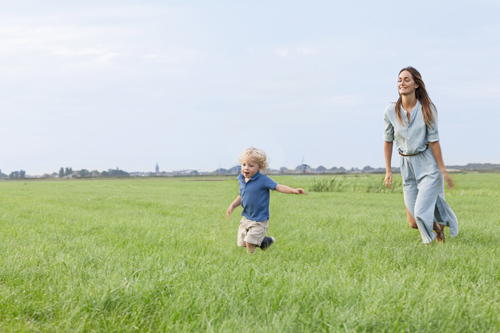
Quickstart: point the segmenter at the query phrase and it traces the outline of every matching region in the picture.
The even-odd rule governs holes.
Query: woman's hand
[[[388,188],[393,189],[392,186],[392,173],[390,172],[386,172],[386,175],[384,181],[385,184]]]
[[[454,182],[450,175],[449,176],[448,172],[444,171],[445,172],[442,172],[443,177],[445,181],[449,188],[449,189],[453,189],[454,187]]]
[[[440,169],[444,179],[450,189],[453,189],[454,185],[454,183],[451,177],[446,170],[446,168],[443,162],[441,149],[439,141],[435,141],[437,142],[430,142],[429,145],[438,165],[439,169]]]

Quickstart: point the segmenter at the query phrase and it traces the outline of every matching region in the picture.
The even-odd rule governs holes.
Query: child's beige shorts
[[[240,224],[238,232],[237,245],[242,247],[246,246],[246,242],[259,246],[260,246],[264,238],[268,228],[269,224],[269,220],[259,222],[250,220],[245,217],[243,217],[240,222]]]

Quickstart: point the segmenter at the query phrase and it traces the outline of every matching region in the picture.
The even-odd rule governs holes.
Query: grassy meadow
[[[2,181],[0,185],[0,332],[356,332],[500,332],[500,174],[453,174],[457,186],[446,195],[459,220],[460,234],[452,239],[446,229],[446,244],[423,245],[419,233],[408,226],[400,184],[393,192],[383,189],[382,175],[337,176],[272,176],[278,183],[306,189],[306,196],[272,193],[269,235],[276,237],[276,242],[268,251],[249,254],[235,243],[241,208],[237,209],[229,221],[224,218],[227,206],[237,196],[238,186],[234,178],[159,178],[90,180]]]

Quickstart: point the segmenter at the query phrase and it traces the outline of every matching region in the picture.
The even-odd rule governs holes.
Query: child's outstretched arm
[[[278,184],[275,188],[275,190],[281,193],[290,194],[305,194],[305,190],[301,188],[292,188],[288,186],[280,184]]]
[[[229,206],[226,212],[226,218],[229,219],[231,215],[235,208],[241,205],[241,196],[238,196]]]

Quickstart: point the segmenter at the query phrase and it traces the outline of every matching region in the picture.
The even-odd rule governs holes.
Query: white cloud
[[[298,47],[296,48],[291,50],[288,48],[278,48],[274,49],[274,53],[281,57],[285,57],[289,55],[291,51],[292,53],[294,50],[296,54],[303,55],[313,55],[318,53],[318,50],[313,48],[305,47]]]
[[[358,100],[357,96],[353,95],[340,95],[336,96],[333,96],[326,98],[322,100],[321,104],[324,105],[331,107],[352,107],[356,105]]]
[[[108,61],[114,58],[123,55],[119,53],[107,53],[103,55],[96,58],[95,57],[95,61],[100,62],[110,62]]]
[[[498,96],[500,93],[500,86],[495,86],[497,87],[492,86],[494,87],[491,87],[486,90],[489,95],[490,93],[491,97],[498,97]]]
[[[108,53],[108,51],[104,49],[94,48],[86,48],[78,50],[73,50],[67,47],[57,46],[52,48],[52,52],[53,54],[65,57],[83,56],[87,56],[104,55]]]
[[[283,49],[279,48],[281,49],[275,49],[274,52],[275,53],[282,57],[286,57],[289,53],[289,50],[287,49]]]
[[[318,50],[311,48],[304,47],[300,47],[296,49],[296,52],[299,54],[308,55],[317,54],[318,52]]]
[[[157,61],[167,63],[179,63],[189,61],[196,61],[207,57],[207,54],[203,52],[190,49],[184,49],[180,47],[175,48],[169,48],[169,51],[164,52],[152,53],[143,54],[141,58],[152,61]]]

